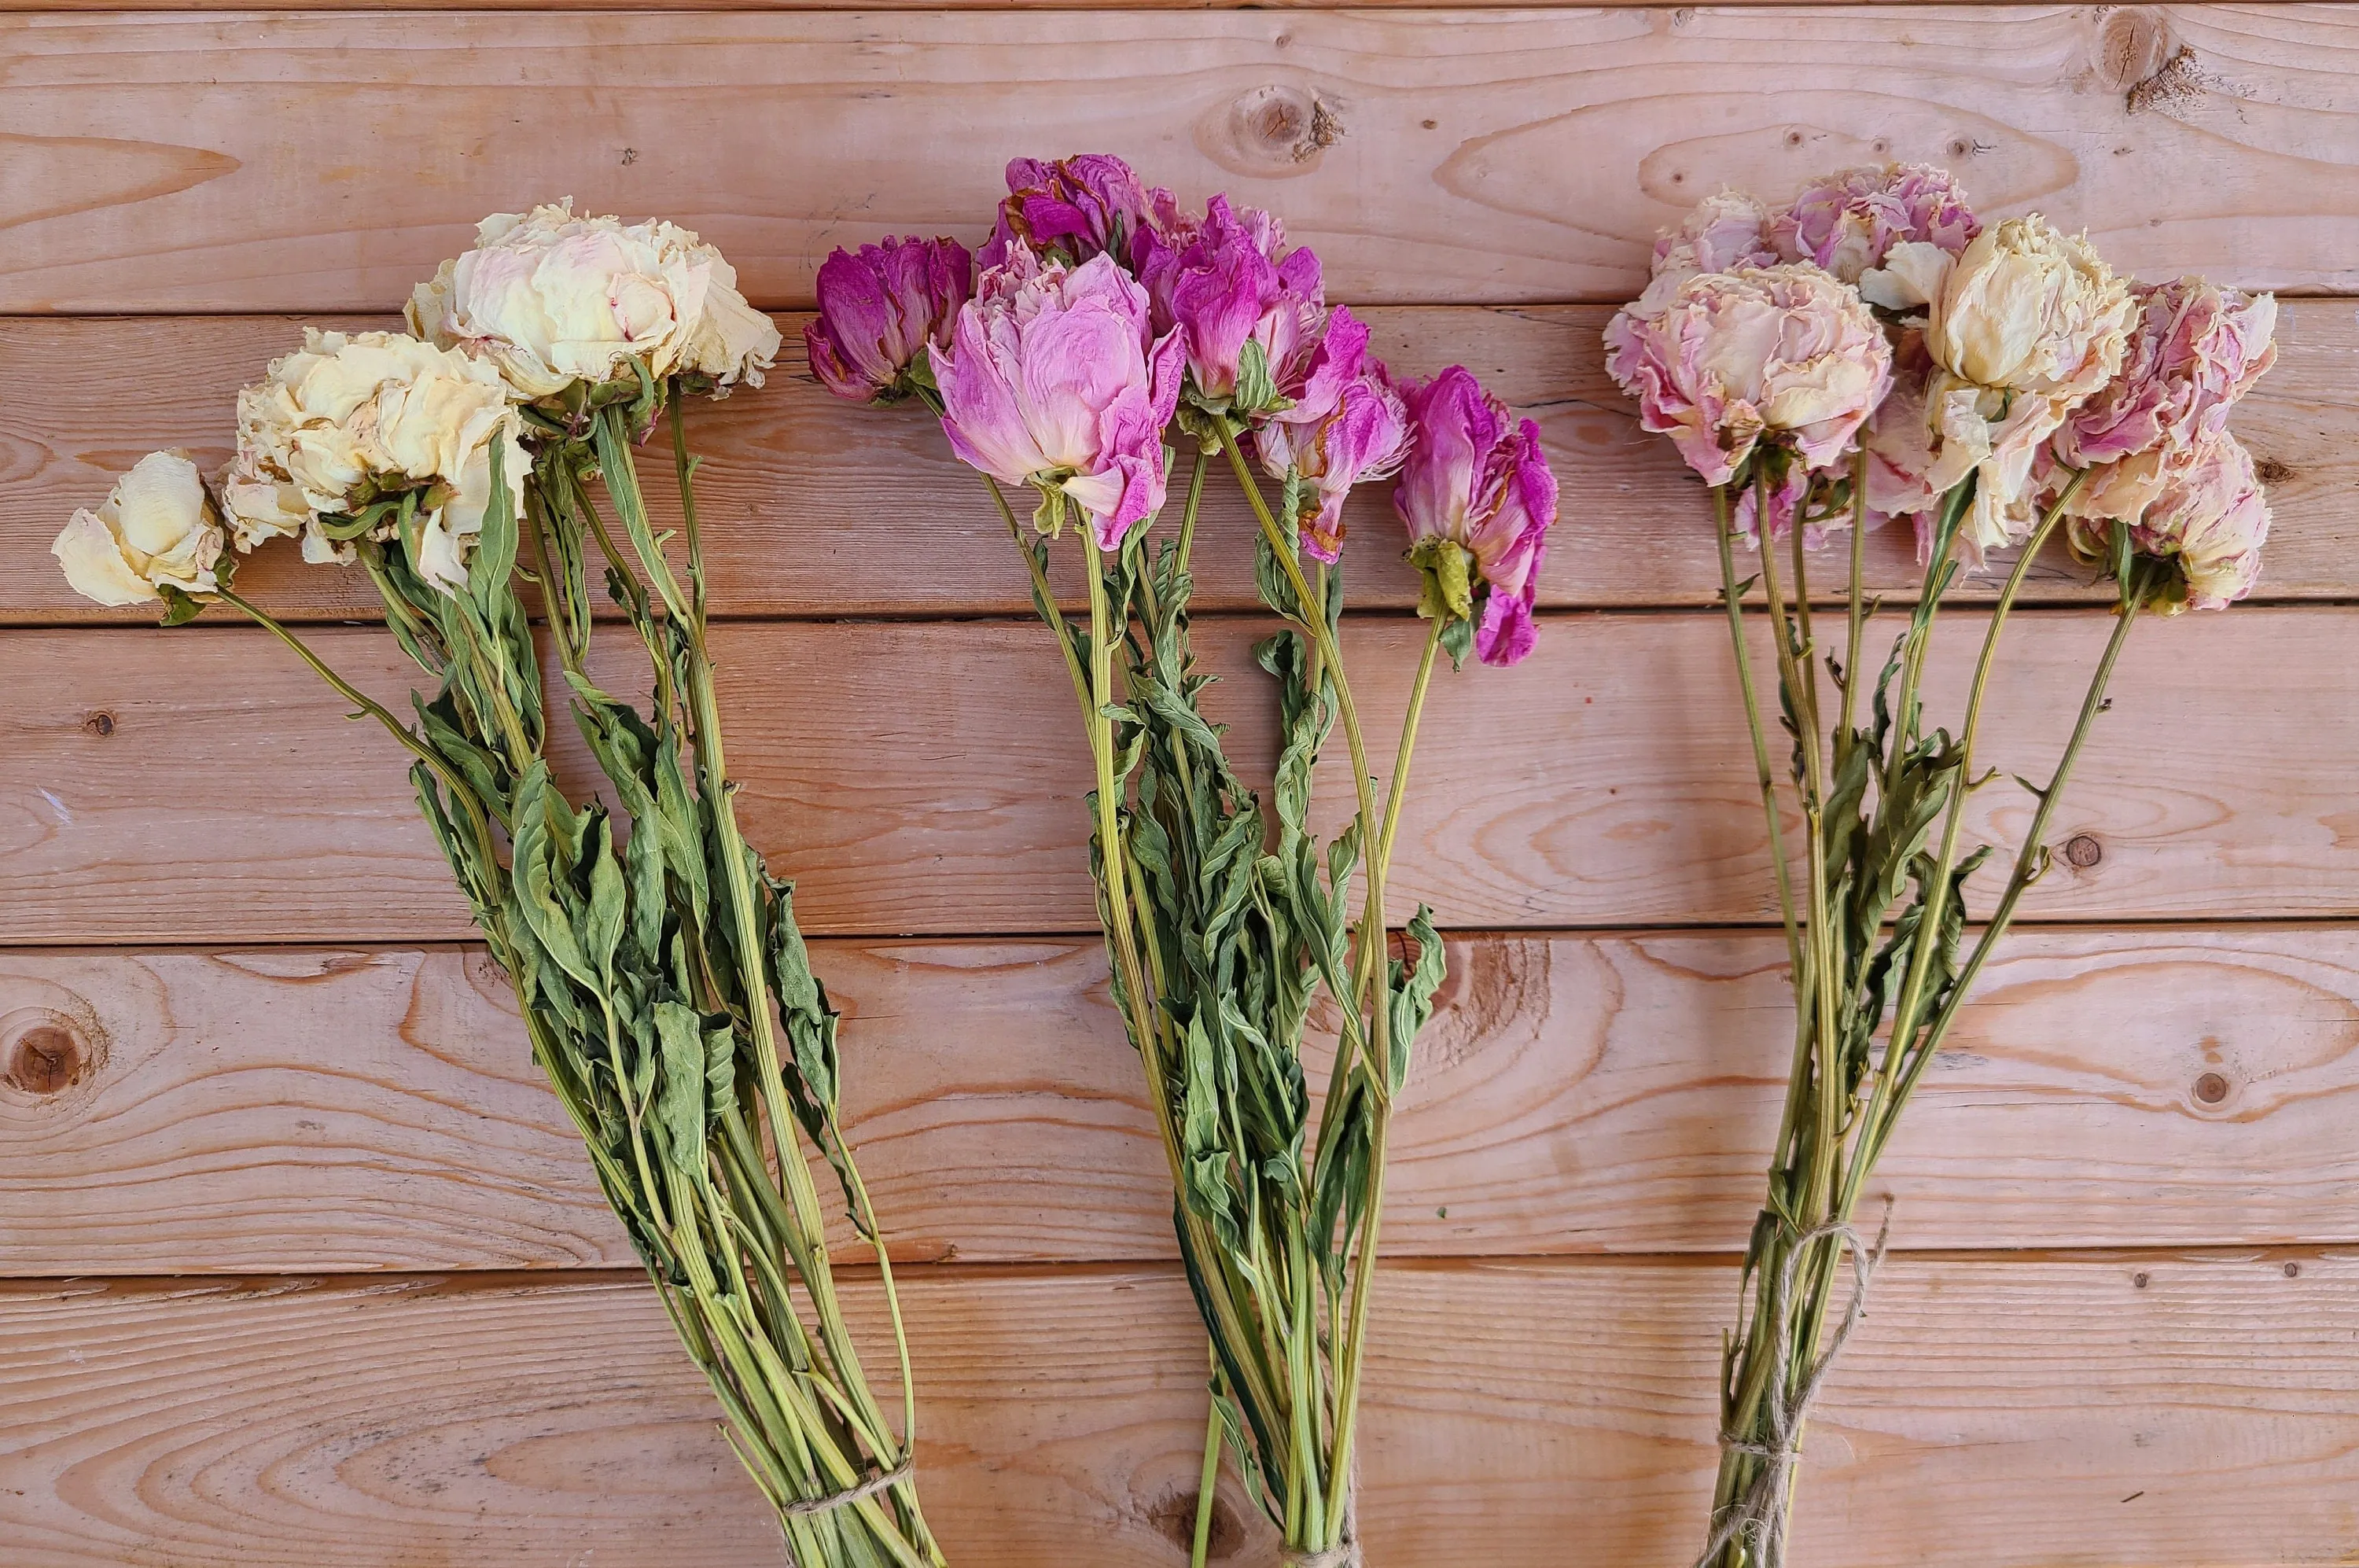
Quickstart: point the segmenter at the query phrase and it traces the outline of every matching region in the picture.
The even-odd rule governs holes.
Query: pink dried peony
[[[2156,285],[2133,285],[2136,310],[2120,374],[2067,418],[2052,442],[2056,458],[2074,469],[2115,462],[2163,445],[2185,445],[2224,428],[2228,411],[2275,363],[2276,300],[2268,295],[2249,296],[2190,278]]]
[[[1558,486],[1541,452],[1538,427],[1530,419],[1514,423],[1506,406],[1484,391],[1471,373],[1455,365],[1430,381],[1401,389],[1413,433],[1393,500],[1411,539],[1410,560],[1427,572],[1430,586],[1421,615],[1446,613],[1473,620],[1475,650],[1484,662],[1500,667],[1517,663],[1531,651],[1537,635],[1533,614],[1548,531],[1556,519]]]
[[[1948,172],[1927,165],[1887,164],[1843,169],[1804,191],[1769,226],[1769,240],[1783,260],[1813,262],[1847,282],[1856,282],[1864,271],[1881,267],[1895,244],[1930,243],[1955,256],[1980,234],[1982,225],[1965,203],[1962,191]]]
[[[911,370],[929,347],[947,347],[954,320],[972,291],[973,265],[966,248],[951,239],[924,240],[912,236],[862,246],[857,253],[835,249],[817,274],[818,316],[804,328],[808,355],[814,374],[833,394],[855,401],[895,400],[916,390]]]
[[[1680,286],[1660,315],[1648,318],[1625,308],[1606,328],[1607,367],[1618,384],[1639,402],[1642,428],[1668,435],[1707,485],[1727,485],[1763,440],[1788,448],[1806,469],[1830,466],[1844,452],[1891,383],[1891,352],[1884,332],[1854,290],[1815,266],[1796,265],[1700,274]]]
[[[1916,525],[1921,559],[1930,547],[1931,516],[1941,495],[1930,480],[1937,462],[1936,441],[1927,412],[1929,383],[1936,372],[1919,329],[1905,328],[1897,334],[1891,388],[1870,418],[1861,438],[1866,460],[1866,511],[1870,527],[1896,518],[1911,518]]]
[[[1148,220],[1151,204],[1169,201],[1169,192],[1147,191],[1125,160],[1109,154],[1081,154],[1052,161],[1019,158],[1010,161],[1005,174],[1010,193],[1001,205],[995,231],[975,258],[984,269],[1004,265],[1014,242],[1022,241],[1043,257],[1060,256],[1075,265],[1111,250],[1122,260],[1131,239]]]
[[[1770,218],[1767,209],[1751,195],[1725,189],[1696,204],[1676,227],[1660,231],[1652,251],[1649,286],[1629,308],[1633,315],[1658,315],[1683,283],[1696,275],[1776,265],[1779,259],[1766,235]]]
[[[1327,416],[1315,423],[1270,419],[1254,430],[1255,448],[1266,472],[1279,479],[1294,478],[1299,486],[1296,524],[1302,550],[1329,564],[1338,561],[1345,529],[1340,514],[1353,486],[1397,474],[1408,454],[1409,432],[1407,407],[1377,364],[1347,386],[1332,402]]]
[[[934,355],[945,430],[956,455],[985,474],[1072,499],[1089,517],[1099,545],[1110,550],[1163,504],[1166,483],[1163,433],[1174,412],[1184,368],[1177,335],[1152,338],[1147,292],[1103,254],[1074,267],[1040,259],[1020,240],[1010,247],[1006,264],[984,272],[973,298],[959,312],[951,347]]]
[[[2249,594],[2259,577],[2261,548],[2270,529],[2270,512],[2250,453],[2233,435],[2222,430],[2201,432],[2189,444],[2160,447],[2093,472],[2090,483],[2069,503],[2068,543],[2075,557],[2089,564],[2109,564],[2113,529],[2117,523],[2128,527],[2130,549],[2137,555],[2172,564],[2179,582],[2162,602],[2166,615],[2186,608],[2219,609]]]

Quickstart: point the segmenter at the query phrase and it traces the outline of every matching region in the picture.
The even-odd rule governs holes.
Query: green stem
[[[1212,1382],[1207,1387],[1211,1397],[1190,1554],[1190,1568],[1207,1568],[1215,1507],[1219,1465],[1223,1430],[1217,1396],[1219,1367],[1217,1356],[1211,1356]]]
[[[1801,936],[1784,847],[1781,813],[1744,626],[1740,589],[1735,577],[1731,507],[1726,486],[1714,486],[1713,492],[1724,603],[1743,702],[1756,768],[1757,783],[1765,813],[1778,899],[1788,945],[1789,964],[1798,975],[1801,967]]]

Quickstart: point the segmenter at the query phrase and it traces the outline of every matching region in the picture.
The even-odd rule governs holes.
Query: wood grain
[[[642,1283],[494,1279],[337,1285],[302,1279],[15,1286],[0,1290],[0,1514],[20,1568],[423,1568],[692,1561],[720,1568],[776,1563],[771,1530],[712,1427],[716,1413]],[[2103,1563],[2196,1568],[2344,1561],[2359,1530],[2359,1257],[2308,1253],[1894,1260],[1813,1425],[1796,1552],[1828,1568],[1911,1563],[1986,1568]],[[1622,1262],[1404,1267],[1384,1276],[1366,1392],[1363,1526],[1373,1563],[1524,1567],[1680,1562],[1699,1533],[1712,1465],[1712,1377],[1735,1276],[1723,1266]],[[929,1515],[959,1564],[1020,1568],[1086,1559],[1107,1568],[1179,1568],[1202,1434],[1201,1340],[1174,1271],[911,1269],[904,1291],[922,1391],[919,1451]],[[1221,1568],[1276,1568],[1271,1535],[1224,1478]]]
[[[1725,181],[1778,197],[1826,169],[1883,157],[1953,165],[1987,213],[2040,208],[2135,271],[2202,270],[2247,286],[2348,291],[2359,287],[2359,177],[2346,121],[2359,103],[2359,23],[2337,6],[2184,6],[1331,12],[453,14],[425,28],[391,15],[18,16],[0,20],[0,136],[10,148],[0,312],[392,310],[489,212],[571,193],[602,212],[659,209],[721,245],[763,305],[802,305],[829,247],[890,229],[983,234],[1007,158],[1096,148],[1122,153],[1192,200],[1220,187],[1281,213],[1294,236],[1320,248],[1336,296],[1361,302],[1616,300],[1636,291],[1653,230]]]
[[[767,387],[692,411],[693,440],[707,457],[699,505],[717,611],[728,616],[1027,614],[1028,583],[995,510],[928,419],[851,408],[823,391],[805,368],[799,316],[786,319],[787,355]],[[101,611],[67,589],[47,551],[65,517],[103,498],[115,475],[149,449],[184,446],[210,466],[227,458],[234,392],[301,335],[290,318],[0,319],[0,361],[45,393],[12,407],[0,436],[0,623],[152,621],[152,613]],[[1463,362],[1540,428],[1562,491],[1562,517],[1542,580],[1544,602],[1566,608],[1712,604],[1720,583],[1706,498],[1664,440],[1641,433],[1601,365],[1604,306],[1518,308],[1381,307],[1369,312],[1375,345],[1397,370],[1421,376]],[[2264,599],[2347,598],[2359,587],[2359,527],[2349,501],[2359,485],[2359,315],[2349,299],[2288,301],[2279,320],[2280,363],[2236,413],[2235,428],[2267,467],[2277,519],[2260,593]],[[306,566],[284,545],[254,556],[240,586],[290,619],[367,615],[375,602],[359,571]],[[1228,477],[1215,474],[1201,529],[1200,602],[1207,608],[1252,608],[1251,520]],[[1388,503],[1375,488],[1350,512],[1352,603],[1408,606],[1417,595]],[[1896,530],[1875,536],[1869,581],[1895,602],[1913,596],[1919,575],[1911,541]],[[2039,566],[2029,593],[2036,602],[2082,600],[2099,591],[2059,550]],[[669,462],[659,459],[647,478],[666,516]],[[1993,592],[1996,573],[1965,583],[1961,597]],[[334,318],[346,326],[387,326],[393,318]]]
[[[374,726],[348,723],[332,693],[262,633],[227,628],[10,634],[14,702],[0,708],[0,941],[21,943],[463,940],[467,916],[408,795],[398,749]],[[797,908],[814,935],[1089,931],[1096,923],[1083,847],[1086,756],[1061,668],[1037,624],[739,625],[715,633],[746,831],[800,885]],[[1423,898],[1455,929],[1717,925],[1767,919],[1773,896],[1723,625],[1708,615],[1555,615],[1546,619],[1538,653],[1517,668],[1442,677],[1427,715],[1392,888],[1398,909]],[[2145,625],[2129,644],[2104,718],[2051,828],[2053,848],[2077,840],[2024,906],[2037,919],[2345,917],[2359,913],[2359,835],[2351,809],[2349,760],[2359,728],[2359,667],[2322,653],[2350,643],[2359,613],[2344,608],[2241,609]],[[1977,759],[2001,770],[1968,819],[2011,844],[2031,813],[2007,773],[2046,778],[2110,625],[2102,613],[2027,614],[2009,627]],[[1373,746],[1387,755],[1414,662],[1418,622],[1375,617],[1350,630],[1351,663]],[[1200,638],[1247,778],[1267,767],[1266,680],[1247,663],[1248,623],[1204,621]],[[409,673],[383,631],[328,629],[313,643],[380,699],[405,708]],[[1964,614],[1945,617],[1927,690],[1934,721],[1954,723],[1979,624]],[[603,653],[618,690],[637,678],[618,638]],[[1334,813],[1345,793],[1330,782],[1321,811]]]
[[[531,1067],[504,980],[474,949],[0,954],[0,1273],[17,1276],[430,1270],[631,1265],[568,1124]],[[1897,1198],[1896,1245],[1914,1248],[2359,1241],[2359,1156],[2349,1138],[2359,1075],[2359,931],[2310,927],[2242,931],[2031,931],[2003,950],[1880,1168],[1878,1191]],[[1782,1092],[1788,1002],[1780,942],[1764,933],[1462,938],[1394,1128],[1386,1247],[1412,1257],[1729,1249],[1749,1230]],[[898,1259],[948,1261],[1159,1259],[1171,1256],[1169,1183],[1132,1055],[1106,1003],[1100,944],[1082,941],[822,942],[816,962],[846,1014],[846,1117]]]

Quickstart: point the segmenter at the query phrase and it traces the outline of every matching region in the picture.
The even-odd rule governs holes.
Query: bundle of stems
[[[1204,1562],[1222,1441],[1296,1563],[1355,1563],[1353,1457],[1392,1108],[1444,970],[1444,951],[1424,906],[1407,923],[1408,959],[1389,954],[1385,885],[1434,659],[1465,623],[1431,619],[1386,789],[1380,797],[1340,644],[1341,569],[1302,561],[1229,430],[1200,438],[1175,537],[1158,539],[1151,522],[1109,552],[1084,528],[1087,618],[1067,616],[1050,590],[1049,539],[1063,532],[1062,500],[1049,497],[1046,536],[1021,525],[996,483],[986,480],[1031,574],[1036,607],[1061,647],[1093,761],[1093,859],[1116,1001],[1141,1062],[1177,1195],[1173,1216],[1188,1279],[1212,1342],[1212,1397],[1193,1557]],[[1223,453],[1255,514],[1260,596],[1288,626],[1254,650],[1277,686],[1280,748],[1268,804],[1237,777],[1199,699],[1214,679],[1198,670],[1190,637],[1191,557],[1209,466]],[[1356,784],[1353,820],[1324,844],[1310,826],[1313,771],[1322,746],[1340,721]],[[1332,999],[1341,1037],[1314,1130],[1304,1042],[1321,989]],[[1356,923],[1348,909],[1355,870],[1364,898]]]
[[[1959,530],[1973,498],[1973,477],[1943,495],[1934,517],[1919,593],[1862,711],[1862,661],[1876,610],[1863,584],[1866,457],[1857,456],[1849,478],[1849,574],[1842,620],[1814,619],[1802,527],[1791,529],[1790,582],[1770,541],[1760,549],[1758,582],[1772,629],[1779,721],[1792,742],[1784,773],[1801,822],[1800,844],[1789,846],[1783,794],[1744,619],[1752,583],[1737,581],[1732,496],[1748,479],[1713,489],[1725,607],[1772,853],[1797,1008],[1791,1076],[1768,1173],[1767,1194],[1744,1258],[1750,1292],[1739,1333],[1724,1347],[1722,1378],[1723,1447],[1711,1541],[1699,1568],[1775,1568],[1781,1559],[1799,1429],[1820,1377],[1858,1310],[1858,1298],[1821,1355],[1847,1247],[1866,1253],[1852,1226],[1863,1194],[1908,1101],[1951,1033],[1975,979],[2050,859],[2044,834],[2093,724],[2132,626],[2175,576],[2167,562],[2132,554],[2126,528],[2114,526],[2117,601],[2112,632],[2097,659],[2071,732],[2045,783],[2017,779],[2038,802],[1995,906],[1969,950],[1963,889],[1991,850],[1961,853],[1967,801],[1991,777],[1975,775],[1975,751],[2000,640],[2029,572],[2086,476],[2068,474],[1990,607],[1959,729],[1928,728],[1920,686],[1941,609],[1961,572]],[[1767,458],[1750,465],[1759,516],[1770,516]]]
[[[914,1420],[909,1358],[886,1249],[838,1119],[837,1016],[810,967],[787,884],[772,877],[739,831],[723,748],[708,627],[706,574],[677,380],[653,379],[641,365],[637,384],[572,389],[570,409],[523,408],[534,452],[520,526],[495,447],[492,501],[462,590],[446,593],[416,570],[418,490],[321,522],[331,539],[351,543],[381,596],[387,627],[436,686],[408,724],[354,688],[289,628],[223,583],[219,596],[269,630],[412,753],[416,793],[495,958],[512,976],[535,1056],[580,1130],[604,1192],[644,1262],[685,1345],[723,1405],[727,1440],[778,1514],[790,1561],[809,1568],[935,1568],[944,1562],[919,1509],[910,1463]],[[864,1374],[832,1266],[813,1155],[835,1172],[858,1234],[873,1249],[895,1336],[904,1423],[897,1434]],[[538,588],[570,709],[622,811],[571,795],[551,771],[547,695],[521,587]],[[583,577],[592,543],[607,561],[606,588],[653,665],[653,703],[647,712],[597,687],[588,672],[595,626]],[[650,524],[633,448],[667,418],[684,526],[684,582]],[[174,619],[189,619],[198,602],[168,592]]]

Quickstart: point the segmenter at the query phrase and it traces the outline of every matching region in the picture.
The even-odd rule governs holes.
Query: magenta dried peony
[[[2247,595],[2258,581],[2261,549],[2268,534],[2271,517],[2253,458],[2234,437],[2223,430],[2201,433],[2190,444],[2161,447],[2094,471],[2090,484],[2069,503],[2068,542],[2075,557],[2089,564],[2108,564],[2114,524],[2127,526],[2130,550],[2140,556],[2169,562],[2178,570],[2178,586],[2164,601],[2165,614],[2185,608],[2219,609]]]
[[[1216,194],[1201,221],[1186,219],[1166,209],[1156,223],[1141,229],[1132,244],[1133,270],[1150,294],[1158,332],[1176,329],[1182,339],[1196,399],[1210,407],[1251,415],[1266,410],[1279,395],[1271,376],[1315,346],[1327,319],[1321,265],[1314,252],[1300,246],[1281,257],[1283,228],[1266,213],[1249,208],[1240,212]],[[1257,354],[1259,373],[1239,396],[1249,345]]]
[[[2268,295],[2249,296],[2190,278],[2156,285],[2133,285],[2136,309],[2119,375],[2068,417],[2052,441],[2056,458],[2074,469],[2112,463],[2168,444],[2185,445],[2224,428],[2228,411],[2275,363],[2276,300]]]
[[[1903,243],[1928,243],[1955,256],[1980,234],[1982,226],[1964,201],[1962,192],[1946,171],[1925,165],[1889,164],[1843,169],[1808,188],[1768,226],[1769,240],[1783,260],[1813,262],[1847,282],[1856,282],[1864,272],[1881,267],[1893,245]]]
[[[1891,352],[1885,332],[1855,291],[1816,266],[1796,265],[1701,274],[1682,284],[1659,315],[1646,318],[1626,308],[1606,328],[1607,367],[1618,384],[1639,402],[1642,428],[1669,436],[1691,467],[1710,485],[1727,485],[1764,440],[1787,447],[1807,469],[1828,467],[1843,454],[1890,385]]]
[[[1027,484],[1072,500],[1087,514],[1099,545],[1110,550],[1162,505],[1166,485],[1163,432],[1174,411],[1184,368],[1178,337],[1152,338],[1147,292],[1103,254],[1071,267],[1058,260],[1043,261],[1018,241],[1003,265],[984,273],[974,297],[960,310],[951,346],[934,355],[945,430],[959,458],[1006,484]]]
[[[1075,265],[1111,250],[1122,260],[1132,238],[1147,221],[1151,206],[1159,200],[1168,205],[1169,193],[1147,190],[1125,160],[1109,154],[1081,154],[1052,161],[1019,158],[1010,161],[1005,173],[1010,193],[1001,205],[995,231],[977,256],[977,263],[985,269],[1005,264],[1014,242],[1020,240],[1042,256],[1058,256]]]
[[[929,347],[947,346],[957,313],[972,292],[973,267],[967,250],[954,240],[908,237],[861,246],[857,253],[836,249],[821,267],[817,276],[818,316],[804,328],[811,370],[831,392],[854,401],[891,401],[916,390],[911,372]]]
[[[1531,651],[1537,635],[1533,614],[1548,531],[1556,519],[1558,486],[1541,452],[1538,427],[1529,419],[1515,423],[1505,405],[1484,390],[1471,372],[1454,365],[1431,380],[1402,388],[1411,430],[1408,453],[1394,494],[1395,507],[1411,536],[1410,559],[1429,575],[1429,598],[1420,614],[1447,613],[1473,621],[1475,650],[1484,662],[1500,667],[1516,663]]]
[[[1295,520],[1302,551],[1326,563],[1337,561],[1345,530],[1341,513],[1351,488],[1361,483],[1380,480],[1397,473],[1408,452],[1409,429],[1407,407],[1377,365],[1362,374],[1332,400],[1327,416],[1314,423],[1271,419],[1256,428],[1252,440],[1265,469],[1276,478],[1296,480],[1299,489]]]

